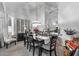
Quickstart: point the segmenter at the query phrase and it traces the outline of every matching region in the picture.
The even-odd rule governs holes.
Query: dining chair
[[[27,48],[28,50],[29,46],[30,40],[29,38],[31,34],[29,33],[31,32],[28,32],[24,34],[24,46],[28,47]]]
[[[27,38],[27,34],[24,34],[24,46],[26,46]]]
[[[48,52],[51,57],[53,51],[55,54],[55,56],[57,56],[56,51],[56,43],[58,36],[50,36],[50,42],[46,44],[43,44],[41,48],[42,48],[41,54],[42,56],[43,51]]]
[[[35,39],[34,40],[33,35],[30,35],[29,38],[30,42],[29,40],[30,46],[29,50],[30,52],[33,47],[33,57],[37,48],[38,49],[38,53],[36,53],[40,56],[41,53],[40,52],[41,48],[40,48],[44,42],[44,40],[38,40],[37,38]]]

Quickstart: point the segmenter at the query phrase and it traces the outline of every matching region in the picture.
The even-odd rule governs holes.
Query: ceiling
[[[33,2],[5,2],[6,10],[8,14],[16,17],[23,17],[21,16],[25,17],[28,17],[30,14],[30,16],[36,13],[38,6],[39,8],[40,9],[43,4],[44,3],[41,3],[37,2],[39,3]]]
[[[14,17],[29,17],[30,14],[30,18],[33,15],[37,14],[38,10],[40,10],[42,6],[45,6],[46,9],[45,10],[47,12],[47,16],[49,16],[49,13],[52,17],[55,16],[55,14],[57,15],[56,13],[57,13],[57,11],[54,11],[54,10],[57,10],[57,8],[56,7],[58,6],[58,16],[59,18],[58,19],[63,21],[64,18],[66,20],[69,21],[69,20],[72,21],[72,18],[73,20],[78,20],[79,19],[79,8],[78,8],[79,7],[79,3],[76,2],[59,2],[59,3],[57,3],[58,5],[56,5],[56,3],[52,3],[52,2],[45,2],[45,3],[44,2],[4,2],[5,5],[6,6],[6,11],[10,15],[14,16]],[[3,11],[3,6],[2,6],[2,2],[0,2],[0,11]],[[56,12],[56,13],[52,13],[53,11]],[[52,8],[52,7],[54,7]],[[53,14],[54,14],[54,15]],[[53,16],[52,15],[53,15]],[[50,18],[51,18],[51,17]]]
[[[52,13],[52,10],[56,8],[54,8],[53,9],[49,7],[57,7],[53,5],[56,3],[49,2],[51,3],[47,2],[49,3],[45,2],[47,3],[43,2],[3,2],[6,8],[6,11],[8,15],[11,15],[15,17],[29,17],[29,14],[31,16],[37,13],[39,9],[40,10],[42,7],[43,6],[47,5],[45,6],[48,6],[45,8],[49,8],[45,10],[47,11],[45,12]],[[1,8],[0,7],[0,9],[1,9]]]

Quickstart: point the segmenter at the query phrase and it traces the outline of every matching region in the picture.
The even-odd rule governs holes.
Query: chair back
[[[33,36],[32,32],[29,32],[28,35],[28,40],[32,41],[33,40]]]
[[[51,51],[53,46],[55,50],[56,48],[56,43],[58,36],[56,34],[55,36],[51,36],[50,39],[50,49]]]
[[[24,34],[24,38],[26,41],[27,37],[27,34]]]

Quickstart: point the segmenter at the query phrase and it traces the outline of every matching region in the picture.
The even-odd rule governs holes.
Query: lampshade
[[[54,27],[56,24],[54,21],[53,23]]]

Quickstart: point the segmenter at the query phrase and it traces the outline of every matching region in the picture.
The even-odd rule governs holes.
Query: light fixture
[[[53,23],[54,27],[56,24],[54,21]]]

